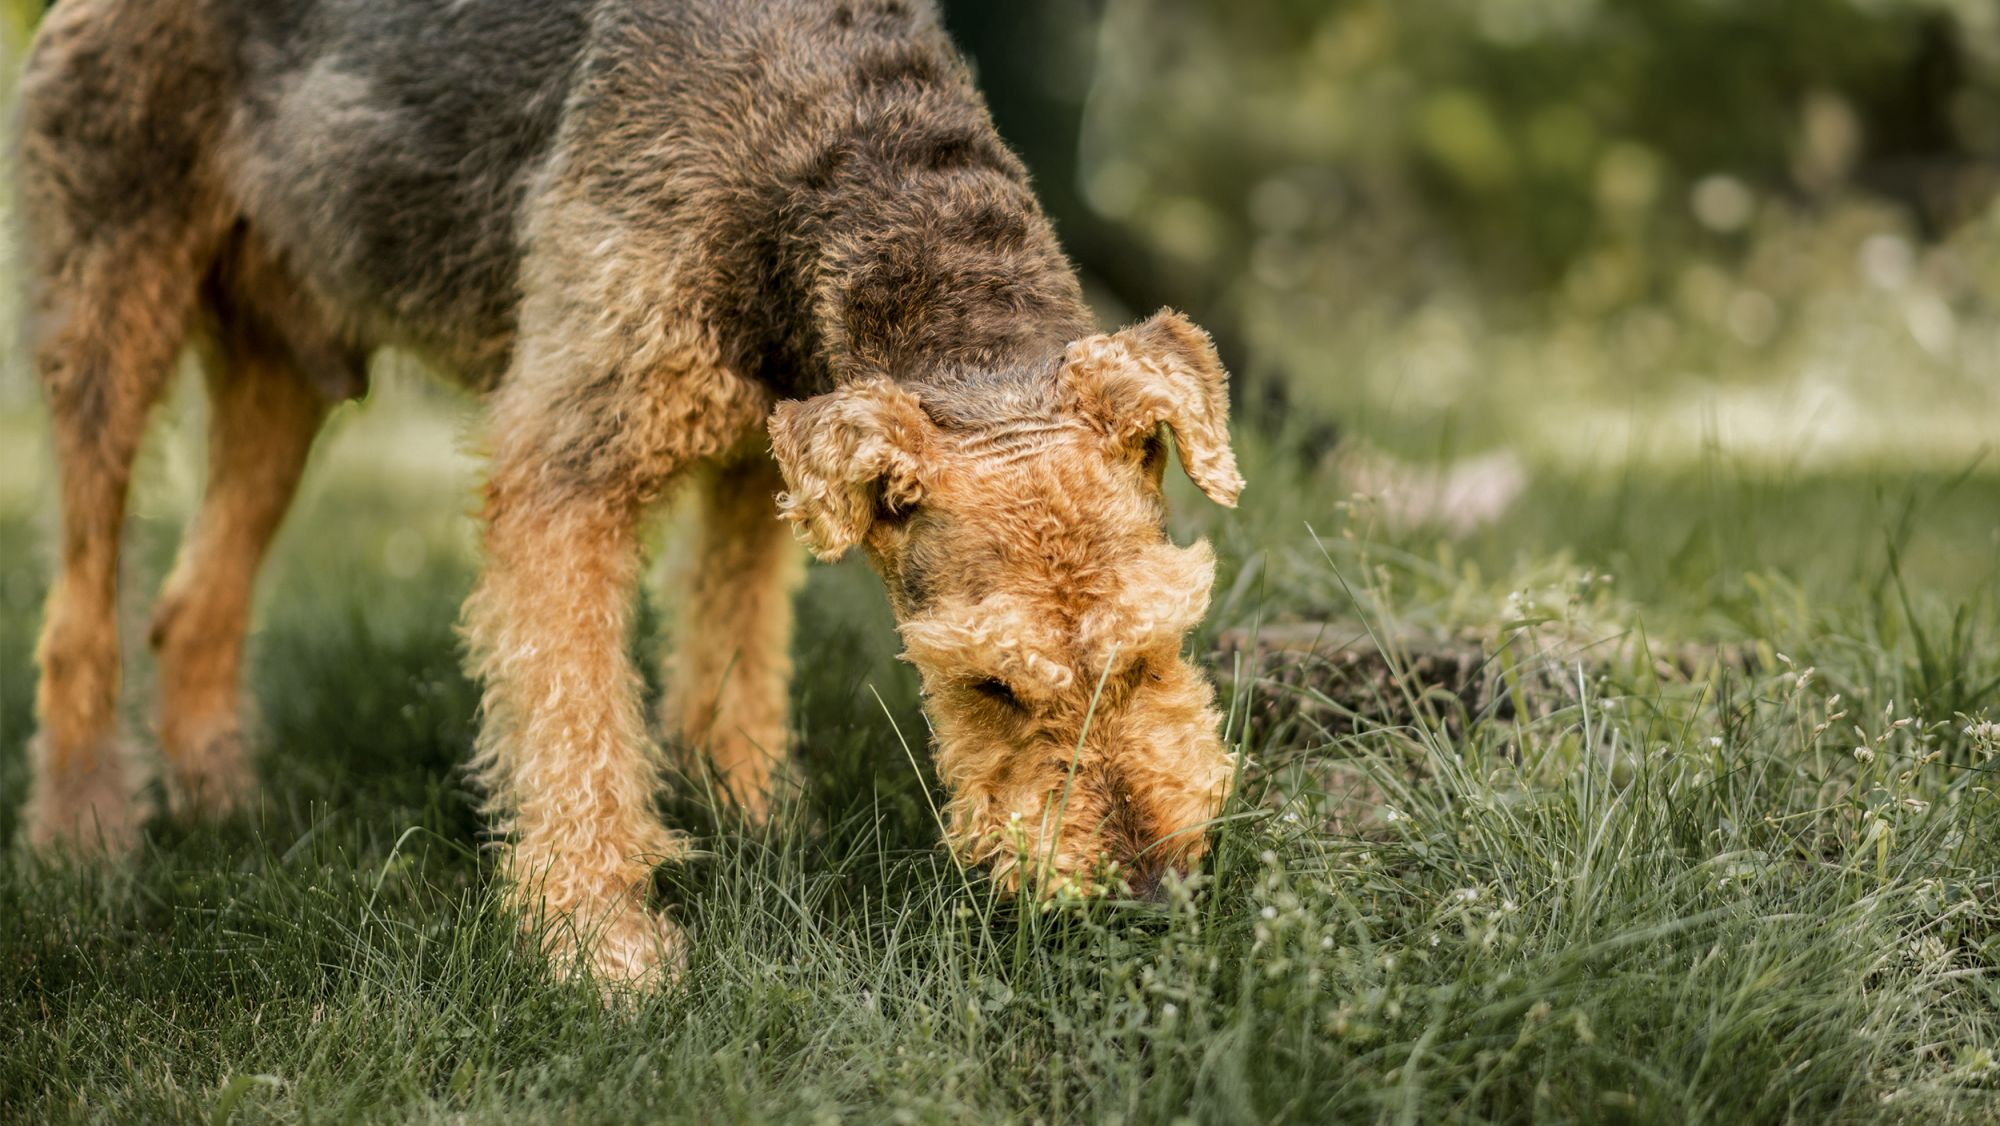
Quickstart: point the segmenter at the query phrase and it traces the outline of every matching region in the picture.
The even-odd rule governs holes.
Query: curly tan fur
[[[733,802],[761,817],[787,753],[790,602],[801,560],[790,531],[826,559],[861,545],[882,577],[931,713],[953,847],[1016,886],[1137,889],[1194,860],[1230,777],[1208,682],[1179,653],[1207,604],[1213,556],[1168,542],[1161,484],[1169,432],[1191,479],[1222,504],[1241,488],[1227,439],[1225,376],[1204,333],[1170,311],[1114,335],[1095,335],[1074,274],[929,5],[915,0],[497,0],[475,5],[365,5],[323,0],[63,0],[43,22],[24,75],[20,173],[38,364],[63,469],[61,570],[45,615],[28,842],[38,847],[128,847],[141,826],[136,765],[117,735],[116,557],[133,453],[190,326],[215,344],[207,363],[213,422],[208,493],[154,618],[169,793],[189,811],[229,808],[253,782],[237,681],[256,568],[283,516],[328,403],[366,390],[368,356],[388,345],[415,351],[488,398],[485,567],[462,618],[484,714],[472,765],[507,843],[510,893],[558,968],[582,965],[608,986],[655,983],[685,965],[685,937],[649,901],[653,865],[686,849],[655,808],[665,754],[646,724],[628,644],[648,517],[676,487],[695,488],[699,520],[660,725],[673,741],[708,754]]]

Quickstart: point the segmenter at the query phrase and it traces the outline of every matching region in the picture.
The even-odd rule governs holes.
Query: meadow
[[[0,196],[0,697],[0,1122],[1169,1122],[2000,1123],[2000,132],[2000,21],[1978,0],[1432,0],[1320,2],[946,0],[947,16],[1109,325],[1175,303],[1217,332],[1252,390],[1234,425],[1247,488],[1241,509],[1216,510],[1171,472],[1174,538],[1210,537],[1220,562],[1210,619],[1187,644],[1217,678],[1241,772],[1201,868],[1160,903],[1009,903],[941,849],[924,720],[877,581],[858,560],[813,568],[799,599],[796,777],[768,828],[733,821],[696,769],[671,777],[665,811],[699,853],[658,873],[659,899],[695,938],[680,985],[618,1006],[553,977],[497,902],[495,853],[464,770],[478,716],[454,622],[477,567],[476,405],[392,360],[366,400],[338,407],[263,576],[246,689],[258,714],[260,798],[245,815],[201,825],[156,817],[137,856],[110,867],[30,856],[17,843],[57,493],[40,395],[17,337],[10,188]],[[185,373],[143,452],[124,561],[125,728],[150,743],[148,612],[204,478],[200,382]],[[0,120],[10,120],[20,49],[44,4],[0,4]],[[630,642],[653,683],[676,607],[651,590]],[[1478,514],[1438,503],[1471,458],[1484,467]],[[652,537],[663,574],[684,541],[670,512]],[[1437,683],[1444,657],[1471,671],[1477,693]],[[1358,679],[1339,654],[1380,654]]]
[[[460,767],[476,717],[452,622],[473,571],[475,465],[458,453],[472,404],[393,374],[367,402],[342,407],[266,574],[248,687],[261,714],[263,795],[252,814],[212,825],[158,820],[134,862],[108,870],[6,854],[0,865],[0,1114],[6,1121],[565,1121],[701,1120],[1975,1122],[2000,1119],[2000,801],[1992,786],[2000,689],[2000,472],[1975,452],[1953,467],[1798,466],[1728,452],[1590,471],[1530,454],[1527,490],[1496,522],[1455,534],[1391,520],[1342,461],[1245,429],[1245,507],[1225,513],[1176,487],[1175,537],[1211,536],[1223,561],[1211,620],[1193,646],[1321,621],[1378,638],[1398,660],[1403,637],[1478,635],[1518,708],[1411,697],[1386,718],[1353,717],[1309,676],[1280,676],[1243,656],[1214,659],[1243,773],[1203,869],[1161,905],[1024,906],[1003,901],[940,850],[920,712],[874,579],[858,562],[815,568],[800,599],[799,784],[770,828],[751,831],[718,816],[698,777],[677,778],[667,804],[702,852],[660,875],[661,897],[697,938],[681,987],[623,1007],[553,981],[494,902],[492,856]],[[0,446],[0,840],[14,837],[32,717],[32,642],[44,586],[52,490],[39,410],[15,382]],[[143,615],[199,487],[201,410],[193,393],[170,409],[146,455],[126,555],[130,729],[146,732]],[[634,646],[652,659],[673,609],[651,595]],[[674,561],[668,517],[658,566]]]

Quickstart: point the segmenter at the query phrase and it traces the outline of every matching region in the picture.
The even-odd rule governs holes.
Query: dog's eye
[[[897,506],[885,498],[878,498],[875,509],[876,520],[880,523],[892,525],[901,525],[907,523],[917,510],[917,506],[913,504]]]
[[[1006,707],[1018,709],[1021,704],[1011,689],[1003,682],[994,678],[985,678],[972,684],[974,691],[994,702]]]

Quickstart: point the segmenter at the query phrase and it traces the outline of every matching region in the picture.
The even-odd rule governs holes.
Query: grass
[[[1475,625],[1518,639],[1522,660],[1555,663],[1577,692],[1543,719],[1408,723],[1326,740],[1302,724],[1244,725],[1253,692],[1298,691],[1237,675],[1230,730],[1251,762],[1202,874],[1164,907],[1024,910],[999,902],[940,852],[926,788],[897,743],[924,731],[874,580],[854,564],[816,569],[805,597],[797,700],[809,781],[777,826],[759,833],[719,824],[697,786],[681,781],[668,803],[706,854],[662,876],[663,895],[697,939],[685,986],[621,1011],[551,981],[496,909],[479,820],[459,773],[476,720],[451,621],[470,580],[464,466],[443,460],[426,480],[398,471],[365,431],[397,426],[372,405],[338,427],[271,568],[251,673],[266,743],[260,808],[222,825],[157,824],[136,863],[113,870],[0,859],[0,1119],[277,1121],[770,1120],[1272,1121],[1993,1122],[2000,1113],[2000,816],[1993,742],[1966,729],[2000,717],[2000,475],[1854,469],[1800,474],[1721,461],[1617,475],[1545,470],[1507,521],[1461,540],[1381,527],[1368,505],[1345,502],[1335,470],[1303,468],[1278,444],[1249,441],[1246,509],[1221,515],[1181,497],[1179,534],[1212,534],[1224,560],[1211,630],[1357,614],[1378,631]],[[0,533],[0,839],[14,836],[31,718],[31,644],[45,572],[48,489],[18,445]],[[185,508],[197,435],[169,430],[134,524],[127,590],[147,590],[164,570]],[[1728,642],[1750,656],[1687,681],[1573,647],[1603,636],[1649,645]],[[133,667],[134,729],[143,731],[144,660]],[[649,604],[645,646],[670,607]],[[32,411],[0,430],[32,438]]]

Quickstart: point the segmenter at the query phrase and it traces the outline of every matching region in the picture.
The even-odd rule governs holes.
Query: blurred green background
[[[1302,410],[1413,454],[1513,445],[1537,460],[1587,466],[1634,458],[1682,460],[1715,447],[1767,462],[1960,465],[2000,434],[2000,5],[1984,0],[1129,0],[961,1],[945,5],[1007,136],[1025,152],[1061,230],[1114,317],[1169,302],[1187,307],[1222,336],[1256,407],[1283,386],[1294,417]]]

